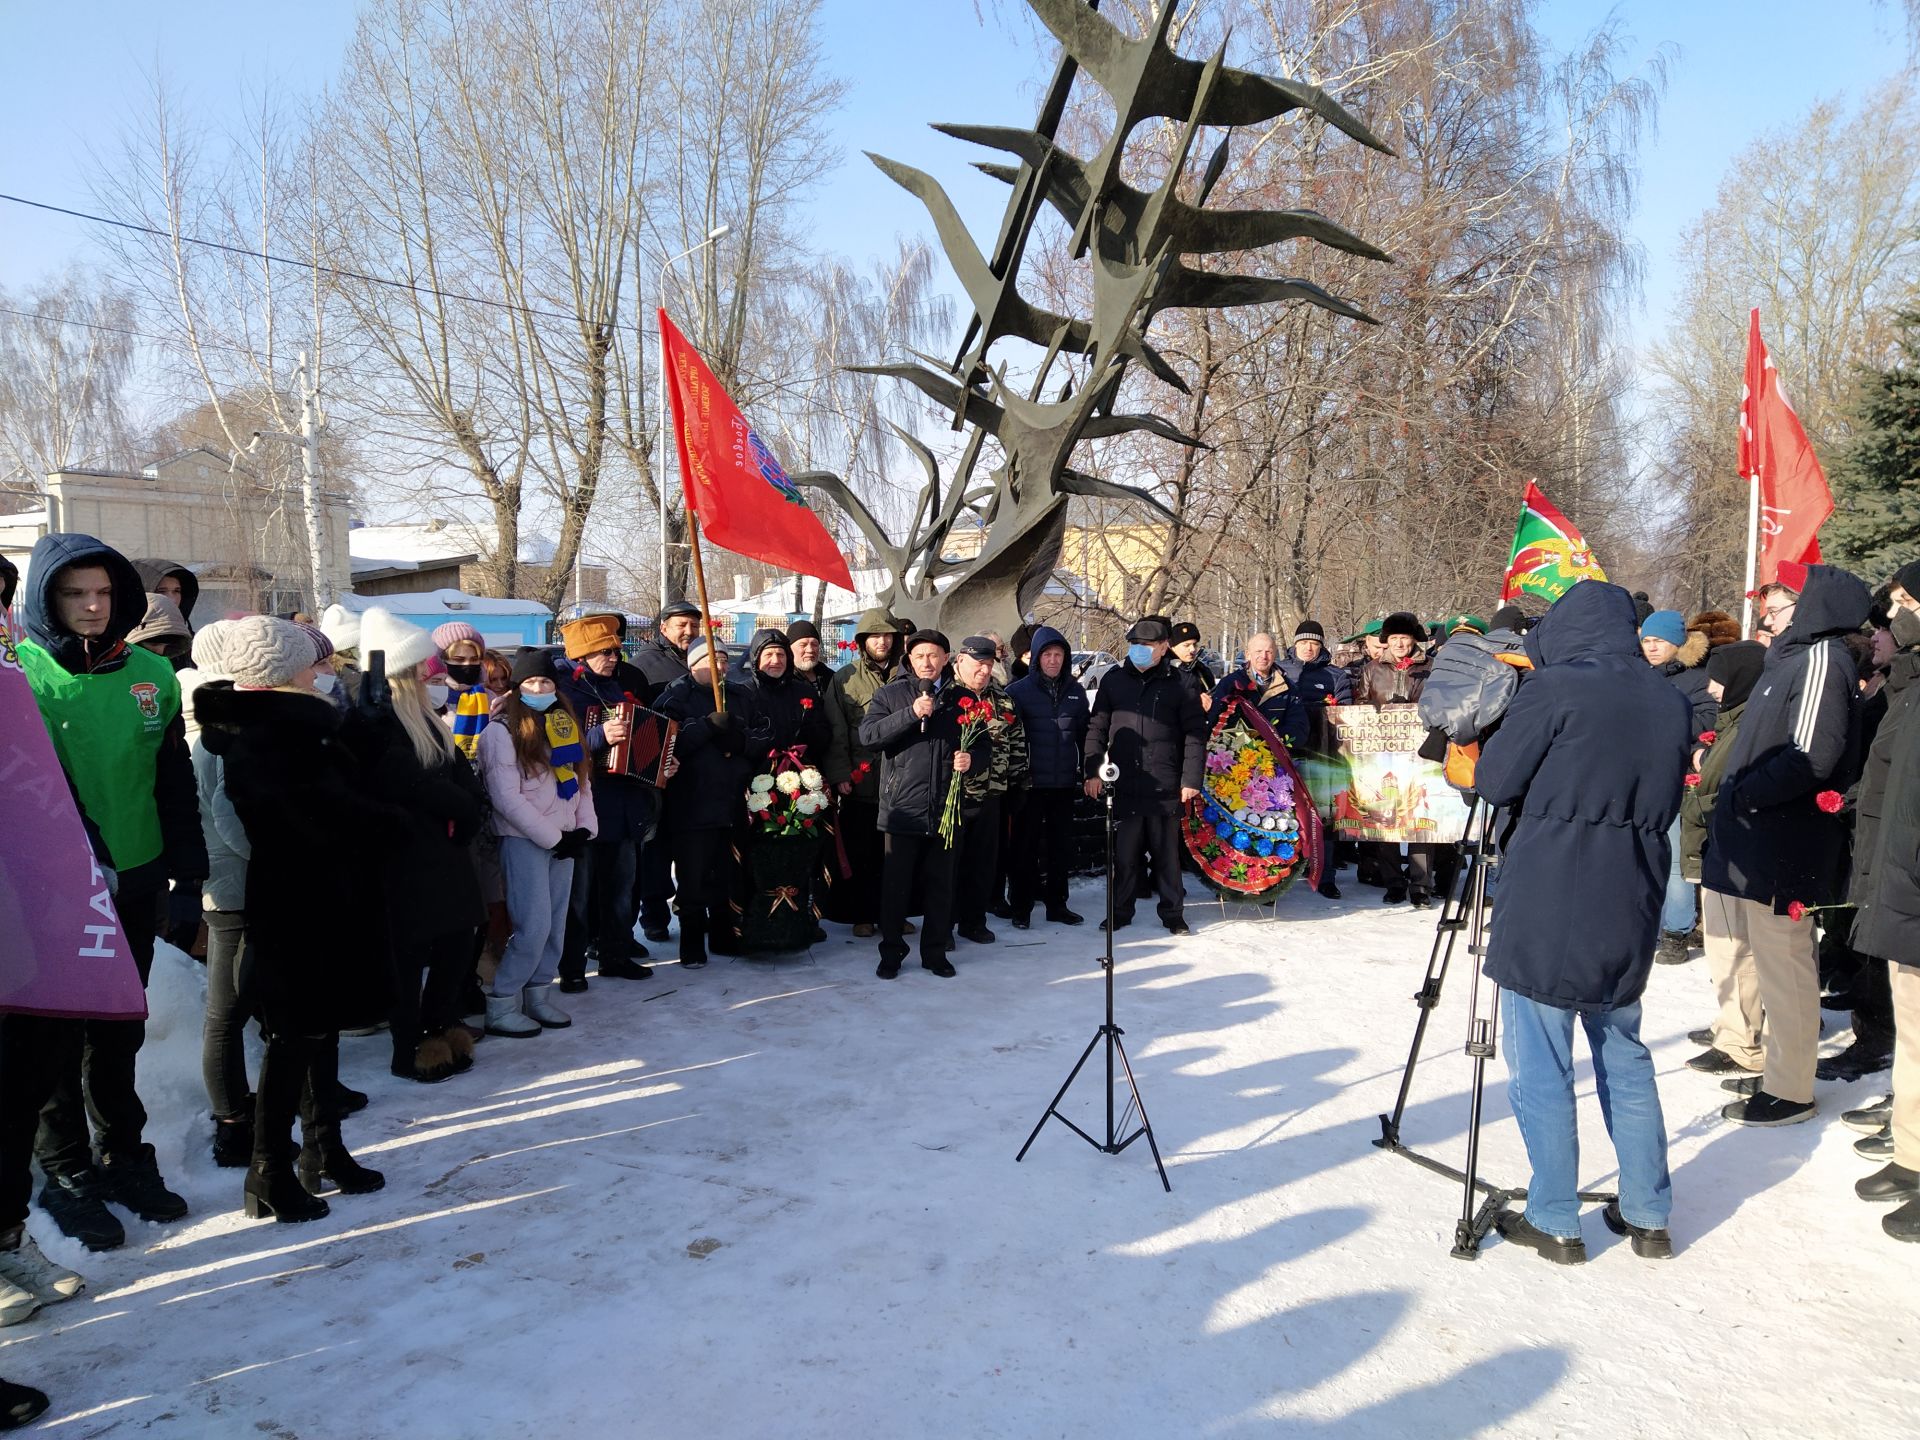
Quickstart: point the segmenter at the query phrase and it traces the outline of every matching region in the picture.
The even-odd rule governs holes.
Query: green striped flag
[[[1554,602],[1582,579],[1607,579],[1580,532],[1532,481],[1528,481],[1501,596],[1503,603],[1524,592]]]

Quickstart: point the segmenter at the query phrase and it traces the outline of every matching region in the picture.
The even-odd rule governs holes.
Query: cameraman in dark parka
[[[1618,1158],[1621,1192],[1604,1217],[1617,1233],[1632,1234],[1635,1253],[1659,1258],[1671,1253],[1667,1230],[1672,1196],[1664,1126],[1650,1055],[1640,1038],[1640,1001],[1650,970],[1670,860],[1668,834],[1677,812],[1693,729],[1686,699],[1641,659],[1631,596],[1621,587],[1589,579],[1570,589],[1526,637],[1533,670],[1478,760],[1474,785],[1484,801],[1516,812],[1503,838],[1500,885],[1484,974],[1501,987],[1510,1097],[1533,1168],[1525,1214],[1500,1217],[1501,1234],[1562,1264],[1584,1261],[1577,1194],[1577,1144],[1572,1038],[1576,1014],[1586,1032],[1604,1115]]]

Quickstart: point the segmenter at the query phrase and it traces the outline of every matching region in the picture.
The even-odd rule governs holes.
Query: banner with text
[[[1464,838],[1467,815],[1466,803],[1446,781],[1441,763],[1421,759],[1416,753],[1428,734],[1415,704],[1328,706],[1329,733],[1338,743],[1334,754],[1305,756],[1300,766],[1331,836],[1336,840],[1450,844]]]
[[[60,767],[17,654],[4,614],[0,611],[0,783],[5,787],[7,822],[0,825],[0,1012],[83,1018],[138,1019],[147,1015],[145,993],[101,868],[96,863],[67,780]]]

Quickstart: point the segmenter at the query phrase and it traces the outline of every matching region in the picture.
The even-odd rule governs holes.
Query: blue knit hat
[[[1676,610],[1655,610],[1643,622],[1640,629],[1641,639],[1654,638],[1663,640],[1679,648],[1686,643],[1687,635],[1684,616]]]

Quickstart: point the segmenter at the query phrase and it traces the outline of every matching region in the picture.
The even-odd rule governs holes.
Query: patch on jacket
[[[162,719],[159,701],[159,687],[151,682],[139,682],[129,686],[129,692],[138,705],[142,716],[146,723],[145,728],[151,731],[161,727]]]

